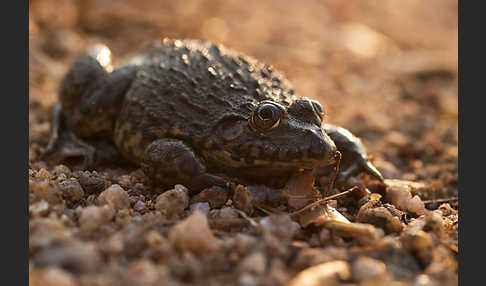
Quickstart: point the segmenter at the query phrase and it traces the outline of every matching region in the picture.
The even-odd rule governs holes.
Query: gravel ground
[[[458,207],[457,1],[431,0],[425,6],[422,1],[291,1],[221,0],[217,1],[95,0],[31,0],[29,28],[29,231],[29,261],[30,285],[407,285],[458,285]],[[273,65],[290,77],[298,94],[319,100],[327,110],[329,122],[346,127],[362,139],[375,164],[387,180],[382,184],[362,175],[349,182],[361,186],[361,190],[328,202],[326,210],[319,206],[308,212],[290,215],[301,202],[292,199],[291,189],[281,195],[270,212],[252,203],[266,190],[253,186],[242,187],[231,198],[226,191],[213,186],[192,198],[182,182],[171,190],[156,188],[140,170],[129,166],[104,166],[91,171],[73,170],[64,165],[52,166],[38,158],[48,142],[50,131],[50,109],[57,100],[56,90],[60,80],[77,56],[89,45],[98,42],[107,44],[113,50],[115,65],[143,50],[151,41],[165,37],[205,39],[220,43]],[[305,184],[306,178],[302,175],[296,184]]]

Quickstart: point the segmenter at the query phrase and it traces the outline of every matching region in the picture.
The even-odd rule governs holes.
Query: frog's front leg
[[[158,183],[166,187],[170,187],[176,184],[182,184],[189,188],[192,193],[197,193],[207,187],[215,185],[225,187],[231,189],[235,187],[234,183],[225,178],[207,172],[206,168],[196,154],[186,144],[179,140],[173,139],[160,139],[151,143],[145,150],[145,158],[141,165],[144,173]]]
[[[338,150],[341,152],[342,156],[340,164],[340,170],[337,179],[338,185],[345,183],[348,178],[363,172],[368,174],[381,181],[385,180],[382,175],[370,161],[368,160],[366,152],[360,139],[354,135],[348,130],[344,128],[329,124],[323,124],[323,128],[325,131],[331,138],[334,142]],[[319,176],[327,175],[331,170],[331,168],[324,168],[315,170],[314,175]]]

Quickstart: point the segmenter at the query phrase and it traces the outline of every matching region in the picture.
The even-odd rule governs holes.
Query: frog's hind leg
[[[59,164],[63,163],[75,168],[87,168],[92,166],[94,162],[95,148],[77,137],[72,130],[67,127],[62,114],[62,106],[60,102],[54,106],[52,113],[52,132],[50,140],[44,152],[41,157],[41,159],[54,162]]]
[[[83,168],[90,168],[95,162],[95,147],[90,144],[100,139],[111,140],[113,131],[114,122],[121,106],[125,92],[129,87],[135,75],[137,68],[136,64],[128,65],[112,70],[111,65],[111,52],[106,46],[98,44],[91,47],[76,60],[60,84],[59,93],[59,103],[53,108],[52,129],[52,135],[46,151],[42,157],[47,160],[62,163],[79,165]]]
[[[153,142],[145,149],[145,158],[141,165],[145,174],[154,179],[156,183],[163,185],[165,187],[171,187],[176,184],[182,184],[189,188],[193,193],[197,193],[206,188],[214,185],[234,189],[235,184],[227,179],[217,175],[209,173],[197,156],[189,147],[180,140],[172,139],[161,139]]]
[[[111,53],[108,47],[101,44],[97,44],[87,49],[85,53],[77,59],[62,81],[59,90],[59,98],[62,103],[62,110],[67,126],[79,136],[83,137],[102,136],[106,137],[111,135],[115,119],[121,108],[121,105],[126,91],[129,87],[134,77],[138,67],[135,65],[127,65],[116,69],[112,71],[111,60]]]

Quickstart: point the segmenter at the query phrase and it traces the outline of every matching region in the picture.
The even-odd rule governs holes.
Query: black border
[[[1,84],[2,110],[0,120],[2,127],[2,155],[1,159],[3,169],[2,175],[0,215],[2,228],[1,236],[2,240],[2,256],[3,264],[1,282],[6,285],[28,285],[29,278],[28,267],[29,250],[28,245],[28,177],[29,99],[28,67],[29,51],[28,47],[29,15],[29,1],[13,1],[4,6],[1,24],[2,44],[2,64],[3,70]]]
[[[459,117],[458,121],[459,137],[459,261],[459,285],[484,285],[485,261],[484,250],[486,238],[483,233],[485,223],[484,212],[486,201],[484,197],[486,187],[483,178],[485,178],[484,167],[485,158],[484,153],[486,145],[481,133],[485,130],[483,117],[485,104],[481,104],[481,97],[484,97],[485,86],[484,71],[486,66],[485,55],[486,47],[482,30],[484,26],[483,22],[485,9],[481,9],[480,5],[473,6],[482,2],[462,0],[458,2],[459,29],[458,42],[459,53],[458,58],[459,86],[458,93]]]
[[[459,206],[458,205],[460,219],[458,228],[459,234],[458,248],[459,250],[459,262],[458,275],[459,285],[467,285],[464,270],[465,270],[464,261],[464,223],[462,220],[464,217],[464,194],[463,196],[464,188],[464,162],[465,158],[464,153],[463,137],[464,109],[463,101],[464,89],[463,81],[464,73],[464,43],[462,42],[464,35],[463,31],[464,27],[464,19],[463,15],[464,9],[463,10],[464,1],[458,2],[458,110],[458,170],[459,182],[458,186]]]

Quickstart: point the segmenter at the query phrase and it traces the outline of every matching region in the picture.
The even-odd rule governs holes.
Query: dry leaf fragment
[[[349,223],[351,222],[334,208],[328,205],[322,205],[322,204],[314,207],[303,213],[299,215],[299,222],[302,227],[306,227],[312,224],[319,226],[323,225],[330,221],[336,221],[344,223]]]
[[[311,171],[303,171],[297,173],[291,177],[282,191],[282,195],[287,199],[287,204],[292,208],[299,209],[305,206],[312,200],[320,196],[319,192],[313,188],[314,184],[314,178]]]

